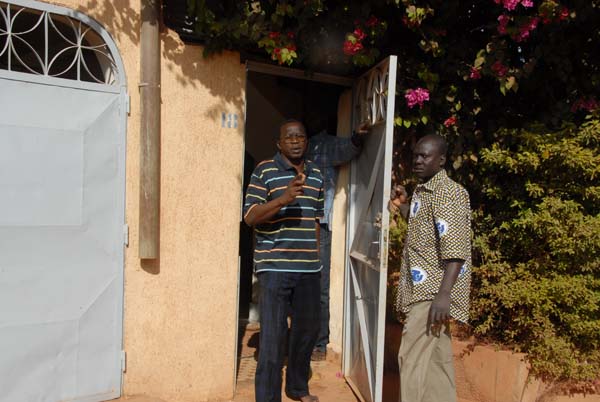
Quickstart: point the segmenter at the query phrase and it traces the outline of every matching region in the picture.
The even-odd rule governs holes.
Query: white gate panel
[[[352,162],[350,184],[350,201],[347,243],[348,259],[345,308],[344,374],[350,384],[363,400],[371,402],[380,402],[382,398],[383,364],[386,300],[388,245],[389,217],[387,205],[390,196],[394,109],[397,57],[392,55],[359,79],[354,89],[354,128],[367,119],[372,125],[372,130],[365,140],[361,154]]]
[[[4,78],[0,75],[0,184],[4,195],[0,200],[0,357],[0,402],[82,400],[95,402],[120,396],[122,343],[125,147],[124,125],[125,105],[124,94],[55,86]]]

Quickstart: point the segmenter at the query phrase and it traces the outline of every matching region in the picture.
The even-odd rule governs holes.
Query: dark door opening
[[[243,190],[244,196],[254,167],[261,161],[272,158],[277,151],[276,144],[280,125],[287,119],[293,118],[303,121],[309,137],[324,130],[334,136],[337,130],[338,110],[338,101],[342,92],[348,90],[346,86],[257,72],[249,71],[247,75],[246,90],[246,111]],[[258,292],[256,279],[253,275],[253,230],[241,221],[240,226],[240,239],[239,310],[237,368],[237,382],[253,380],[258,346]],[[305,121],[311,115],[310,122]]]

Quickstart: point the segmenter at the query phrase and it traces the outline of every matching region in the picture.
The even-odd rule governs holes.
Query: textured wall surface
[[[207,60],[202,57],[202,47],[182,45],[176,34],[164,28],[161,37],[162,56],[161,203],[160,260],[143,262],[138,258],[139,140],[139,60],[140,2],[131,0],[63,0],[55,3],[82,11],[98,21],[115,39],[125,65],[131,102],[127,131],[127,159],[126,220],[130,228],[130,244],[126,251],[124,348],[127,353],[127,371],[124,378],[124,394],[144,394],[172,402],[201,401],[211,399],[227,399],[233,396],[235,369],[239,213],[242,165],[245,71],[236,53],[227,53]]]
[[[330,315],[330,347],[335,351],[341,354],[343,343],[344,291],[344,284],[346,256],[346,229],[349,175],[349,164],[340,167],[336,188],[334,203],[331,256]],[[338,104],[338,135],[348,135],[352,132],[351,121],[352,93],[349,89],[341,95]]]

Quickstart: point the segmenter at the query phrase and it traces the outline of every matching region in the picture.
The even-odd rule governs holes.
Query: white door
[[[373,127],[364,144],[360,155],[351,165],[350,194],[347,245],[347,267],[345,311],[345,331],[343,364],[345,377],[356,393],[365,401],[378,402],[382,401],[383,360],[385,325],[389,216],[387,205],[390,195],[392,163],[393,131],[397,57],[390,56],[360,78],[354,88],[354,99],[353,122],[354,128],[364,121],[369,120]]]
[[[0,402],[59,401],[100,401],[118,397],[121,391],[123,292],[126,94],[118,84],[104,84],[81,81],[84,58],[74,58],[79,70],[68,78],[50,77],[49,56],[39,71],[31,52],[44,54],[44,48],[34,49],[41,42],[31,43],[26,57],[19,53],[19,24],[40,18],[42,29],[50,29],[57,12],[70,12],[76,32],[85,32],[74,18],[78,13],[48,6],[25,17],[36,3],[19,1],[17,5],[0,1],[0,34],[4,31],[9,43],[0,52],[0,100]],[[34,65],[30,72],[21,64],[26,59]],[[59,17],[65,27],[66,17]],[[7,51],[12,60],[7,63]]]

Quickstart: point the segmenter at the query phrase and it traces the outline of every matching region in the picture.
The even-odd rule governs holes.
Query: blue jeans
[[[325,351],[328,343],[330,334],[329,329],[330,312],[329,308],[330,298],[330,271],[331,249],[331,230],[330,232],[326,224],[322,224],[320,228],[320,257],[322,266],[321,275],[320,311],[320,329],[316,344],[316,348],[321,351]]]

